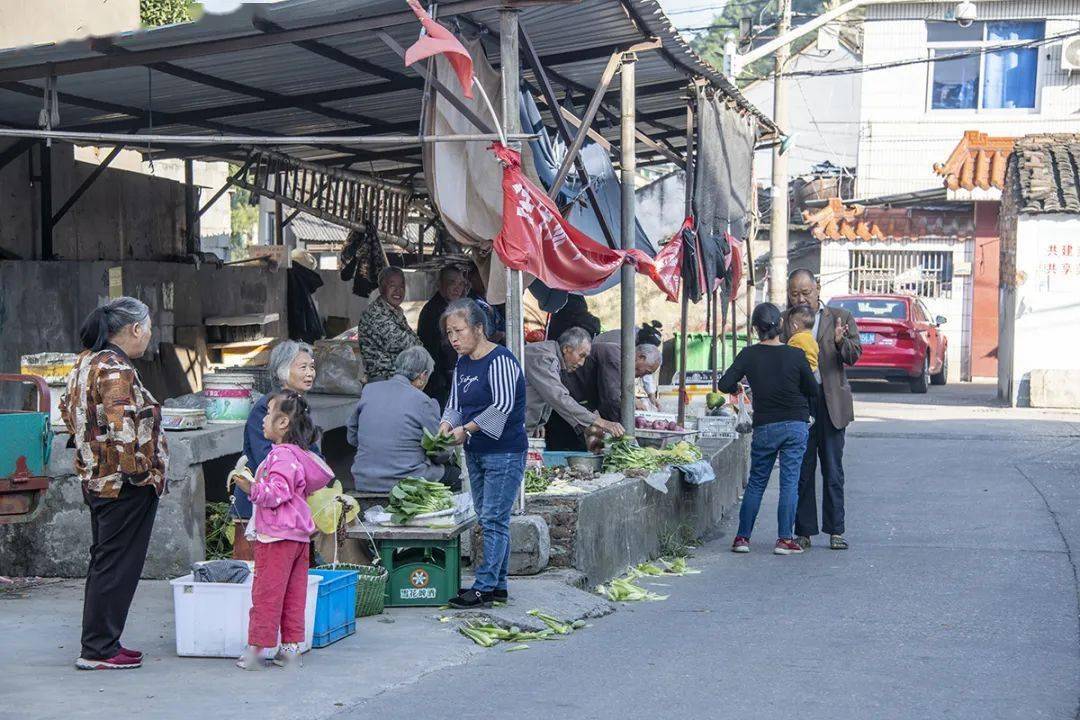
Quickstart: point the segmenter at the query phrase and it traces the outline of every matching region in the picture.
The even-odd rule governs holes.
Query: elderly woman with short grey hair
[[[425,348],[418,346],[401,351],[394,360],[394,375],[387,379],[366,385],[347,427],[349,443],[357,449],[352,469],[356,490],[371,493],[388,493],[397,482],[407,477],[421,477],[434,482],[442,482],[455,490],[460,489],[460,470],[453,462],[440,465],[427,456],[421,444],[425,430],[434,433],[438,431],[440,419],[438,403],[423,392],[434,369],[434,361]]]
[[[394,362],[399,353],[411,347],[421,345],[421,340],[408,324],[401,306],[406,296],[406,282],[404,273],[399,267],[386,267],[379,273],[379,293],[361,313],[357,327],[358,341],[368,379],[372,381],[388,379],[395,374]]]
[[[89,508],[92,536],[83,610],[81,651],[75,666],[84,670],[140,668],[143,653],[120,645],[129,608],[144,565],[160,495],[165,493],[168,457],[159,404],[143,385],[132,362],[145,354],[152,335],[150,310],[142,301],[129,297],[119,297],[91,311],[79,331],[84,348],[67,380],[67,388],[60,404],[62,417],[75,448],[74,471],[81,481],[84,500]]]
[[[306,343],[289,340],[285,340],[276,345],[271,352],[268,369],[274,391],[291,390],[303,395],[310,391],[315,379],[314,348]],[[263,421],[268,411],[268,402],[272,393],[268,393],[255,402],[249,415],[245,426],[243,452],[247,459],[248,468],[253,475],[272,448],[272,443],[263,435]],[[233,487],[233,514],[243,524],[251,517],[252,505],[246,493],[238,487]],[[238,559],[251,559],[249,545],[243,540],[244,526],[237,524],[233,555]],[[318,452],[318,446],[311,446],[311,450]]]

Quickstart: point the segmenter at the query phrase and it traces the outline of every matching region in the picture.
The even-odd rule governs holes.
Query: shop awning
[[[286,0],[272,4],[246,5],[228,16],[207,16],[194,22],[75,42],[0,52],[0,116],[11,127],[36,128],[47,83],[53,78],[59,102],[59,129],[193,135],[232,134],[279,135],[398,135],[418,132],[423,82],[379,36],[382,31],[404,48],[417,39],[418,23],[402,0]],[[639,163],[664,161],[664,150],[682,156],[685,144],[684,120],[688,85],[697,79],[758,120],[763,134],[777,134],[773,122],[748,103],[728,80],[694,54],[653,0],[584,0],[575,3],[531,0],[509,3],[521,7],[521,22],[562,102],[581,108],[596,85],[611,53],[657,38],[661,47],[640,53],[637,65],[637,126],[656,146],[638,142]],[[420,147],[362,148],[331,144],[280,148],[295,157],[406,181],[422,176]],[[438,5],[441,22],[463,33],[480,33],[493,63],[498,60],[498,0],[461,0]],[[161,157],[243,160],[245,153],[239,146],[143,147]],[[618,89],[609,91],[594,129],[612,142],[619,140]],[[523,62],[522,78],[535,87],[537,80]]]

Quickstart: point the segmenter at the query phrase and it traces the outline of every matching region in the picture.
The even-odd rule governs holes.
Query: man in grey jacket
[[[602,419],[598,414],[587,409],[574,399],[563,383],[561,373],[577,371],[589,356],[592,345],[590,335],[582,328],[572,327],[564,332],[557,341],[550,341],[528,344],[525,349],[524,363],[527,399],[526,412],[526,429],[533,434],[544,426],[554,411],[575,429],[591,429],[595,432],[609,434],[619,438],[625,432],[621,424]]]
[[[442,482],[455,490],[460,488],[460,470],[452,462],[441,466],[427,456],[421,444],[424,430],[437,434],[440,421],[438,402],[424,394],[423,390],[434,369],[434,361],[423,347],[417,346],[401,352],[394,361],[395,374],[388,379],[368,384],[364,389],[354,412],[347,424],[348,442],[357,449],[352,469],[356,490],[370,493],[388,493],[398,481],[408,477],[419,477],[436,482]]]
[[[807,306],[815,316],[813,332],[819,346],[818,368],[820,375],[818,395],[810,410],[814,418],[801,470],[795,526],[796,541],[804,550],[810,547],[812,537],[820,531],[830,536],[830,549],[846,550],[850,546],[845,538],[844,472],[843,462],[846,428],[854,419],[853,397],[844,368],[856,364],[862,352],[858,327],[855,320],[848,311],[823,305],[820,301],[820,286],[813,273],[805,269],[797,269],[790,274],[787,287],[788,307]],[[820,527],[817,520],[816,479],[818,459],[821,463],[822,485],[822,509]],[[781,339],[787,341],[787,312]]]

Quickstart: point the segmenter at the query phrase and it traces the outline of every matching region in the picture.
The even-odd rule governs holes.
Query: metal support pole
[[[200,248],[199,215],[198,210],[197,191],[194,181],[194,175],[193,160],[187,158],[184,162],[184,197],[185,211],[186,253],[190,255],[198,252]]]
[[[714,289],[711,295],[712,303],[710,358],[711,380],[711,390],[716,393],[718,382],[718,368],[719,352],[718,343],[719,327],[720,306],[723,302],[722,293]]]
[[[632,52],[622,56],[621,83],[621,225],[620,232],[622,249],[627,250],[634,248],[636,238],[635,210],[636,149],[635,68],[636,57]],[[635,335],[636,327],[635,304],[635,270],[630,264],[624,264],[621,270],[621,422],[631,436],[634,432],[635,400]]]
[[[685,426],[686,371],[688,310],[689,302],[688,279],[684,276],[681,284],[682,292],[681,298],[679,334],[680,338],[678,368],[677,424]],[[684,213],[687,218],[693,214],[694,179],[694,149],[695,127],[694,109],[692,99],[686,106],[686,159]]]
[[[520,94],[519,14],[517,10],[501,9],[500,14],[500,66],[502,93],[501,121],[505,134],[520,133]],[[506,308],[506,346],[524,365],[523,286],[523,271],[507,269]],[[515,514],[525,514],[525,481],[523,475],[514,508]],[[520,149],[520,143],[511,142],[514,149]]]
[[[517,10],[505,9],[500,11],[500,52],[502,92],[501,120],[504,131],[509,134],[520,132],[519,88],[520,78],[519,32],[518,27],[519,14]],[[523,291],[522,271],[508,270],[507,287],[507,346],[519,360],[523,360],[524,349],[523,311],[522,307]],[[520,147],[520,143],[511,143],[516,147]]]
[[[47,142],[40,142],[39,148],[40,206],[41,238],[41,260],[51,260],[55,259],[53,244],[52,179],[51,156],[51,149]]]
[[[788,258],[788,169],[785,142],[777,142],[772,149],[772,199],[770,233],[770,262],[769,295],[770,301],[779,306],[785,305]],[[783,72],[790,53],[789,45],[785,44],[777,48],[775,57],[774,98],[774,123],[782,129],[788,125],[788,111]],[[779,20],[777,35],[782,37],[791,27],[791,0],[778,0]]]

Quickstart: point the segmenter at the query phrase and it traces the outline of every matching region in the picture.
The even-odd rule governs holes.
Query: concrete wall
[[[933,163],[944,162],[961,139],[965,130],[978,130],[996,136],[1016,137],[1039,132],[1073,132],[1076,127],[1076,110],[1080,105],[1080,74],[1061,70],[1061,40],[1039,48],[1039,91],[1034,112],[1026,109],[992,111],[928,110],[928,64],[914,64],[878,70],[868,74],[861,95],[861,125],[859,134],[857,198],[941,187],[941,178],[932,171]],[[955,9],[955,2],[868,6],[863,31],[863,60],[866,66],[927,56],[926,18],[944,18]],[[1080,13],[1076,2],[1068,0],[1011,0],[978,3],[978,20],[1046,19],[1045,36],[1078,30]]]
[[[65,260],[104,260],[159,259],[185,253],[183,187],[170,180],[127,171],[108,168],[53,228],[53,252]],[[31,181],[25,153],[0,171],[0,250],[22,259],[40,259],[40,187]],[[95,167],[91,164],[75,160],[72,145],[54,143],[51,153],[53,180],[52,208],[55,214]],[[35,174],[38,167],[38,154],[35,148],[32,152]]]
[[[89,36],[98,36],[138,29],[140,25],[139,0],[4,0],[0,12],[0,48],[10,48],[45,43],[56,43]]]
[[[1004,388],[1003,399],[1013,405],[1031,405],[1030,377],[1033,370],[1080,371],[1080,356],[1076,351],[1077,344],[1071,336],[1080,321],[1080,215],[1048,214],[1044,215],[1020,215],[1017,224],[1015,250],[1015,288],[1003,293],[1003,312],[1000,325],[999,370],[1005,377],[999,379],[999,387]],[[1067,373],[1060,373],[1063,380],[1074,376]]]
[[[679,230],[685,218],[685,173],[678,169],[636,190],[636,216],[646,234],[657,246],[671,237]]]
[[[735,506],[748,471],[750,435],[733,440],[702,440],[702,449],[710,459],[717,479],[699,487],[682,482],[680,471],[672,471],[665,494],[649,486],[641,478],[629,478],[585,495],[529,496],[527,514],[542,516],[548,524],[551,539],[550,562],[553,567],[573,567],[585,574],[590,585],[603,582],[624,572],[628,566],[657,557],[661,552],[661,537],[683,526],[695,537],[707,536],[715,532],[724,516]]]
[[[78,351],[78,329],[85,315],[109,295],[109,267],[121,267],[124,293],[142,299],[151,309],[154,330],[149,359],[139,367],[152,391],[162,400],[163,373],[155,364],[162,343],[184,345],[192,332],[199,333],[207,316],[255,313],[278,313],[282,321],[267,326],[267,332],[277,338],[284,332],[286,275],[283,269],[275,272],[255,267],[217,267],[158,262],[46,262],[0,261],[0,372],[17,372],[21,355],[47,351]]]
[[[956,271],[962,267],[970,268],[973,249],[971,242],[963,240],[863,241],[827,241],[822,244],[820,264],[822,301],[828,302],[832,297],[850,293],[850,252],[857,250],[896,250],[949,251],[953,253],[954,274],[951,295],[947,298],[923,298],[931,315],[944,315],[948,321],[941,330],[948,339],[949,382],[957,382],[968,377],[968,371],[971,322],[971,274]]]

